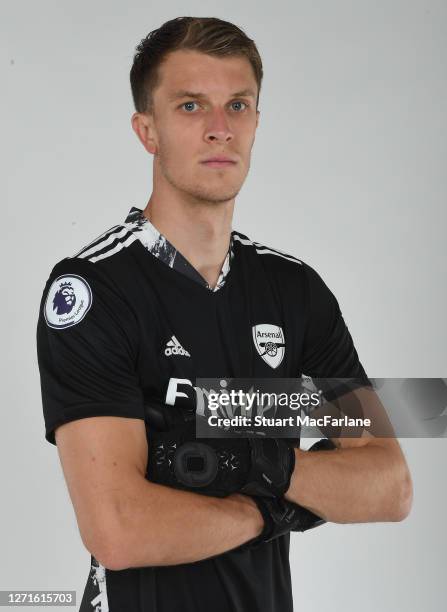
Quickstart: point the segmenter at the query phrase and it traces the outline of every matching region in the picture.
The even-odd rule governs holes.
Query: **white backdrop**
[[[215,16],[235,22],[257,43],[266,71],[260,99],[261,115],[248,178],[237,200],[234,228],[260,242],[290,252],[313,266],[335,293],[367,373],[373,377],[442,377],[447,375],[446,299],[447,5],[443,0],[316,0],[277,2],[169,2],[167,11],[160,4],[137,1],[55,2],[4,2],[0,8],[1,82],[1,166],[5,174],[0,184],[3,222],[1,250],[3,296],[1,306],[3,395],[1,453],[0,589],[73,589],[80,603],[89,568],[89,554],[82,545],[55,447],[45,442],[35,344],[35,330],[41,291],[53,265],[123,219],[132,205],[144,208],[150,194],[152,161],[129,126],[132,106],[128,76],[135,46],[141,38],[170,18],[182,15]],[[446,440],[400,440],[414,478],[415,497],[412,515],[400,524],[327,525],[317,531],[292,536],[291,560],[296,610],[439,611],[444,600],[445,482]]]

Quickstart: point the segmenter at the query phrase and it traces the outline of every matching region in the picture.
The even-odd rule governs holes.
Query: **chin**
[[[196,199],[200,201],[206,201],[212,203],[218,203],[228,201],[234,199],[238,194],[240,189],[232,188],[230,189],[194,189],[189,191],[189,194]]]
[[[218,203],[234,199],[238,194],[242,186],[239,181],[216,181],[203,179],[203,177],[197,177],[193,184],[185,185],[182,190],[194,198],[200,201],[206,201]]]

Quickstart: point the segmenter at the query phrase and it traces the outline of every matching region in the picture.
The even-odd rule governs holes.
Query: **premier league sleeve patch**
[[[44,307],[44,314],[47,325],[52,328],[57,329],[62,329],[70,327],[80,322],[85,316],[89,310],[92,304],[92,291],[87,281],[79,275],[70,274],[60,276],[54,280],[48,292]]]

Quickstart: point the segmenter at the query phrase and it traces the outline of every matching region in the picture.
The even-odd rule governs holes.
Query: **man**
[[[47,440],[57,446],[83,542],[91,554],[92,566],[80,610],[123,611],[287,611],[293,608],[288,554],[290,534],[286,531],[268,540],[264,536],[268,518],[256,496],[236,491],[222,498],[154,483],[147,478],[148,440],[145,405],[154,398],[169,410],[191,411],[196,401],[195,379],[203,377],[297,377],[301,375],[367,379],[334,295],[310,266],[291,255],[258,243],[231,229],[234,203],[249,170],[251,152],[259,119],[258,103],[263,69],[255,44],[236,26],[218,19],[185,17],[171,20],[145,38],[138,47],[130,75],[136,111],[131,124],[143,146],[153,157],[153,191],[144,210],[132,206],[125,220],[54,266],[43,293],[38,324],[38,352]],[[294,467],[283,496],[290,508],[302,507],[331,522],[401,521],[411,507],[411,480],[400,448],[394,439],[364,437],[334,440],[336,451],[311,453],[293,449]],[[260,354],[253,339],[253,329],[274,330],[282,337],[281,356],[273,362]],[[357,390],[367,412],[382,410],[376,394],[366,386]]]

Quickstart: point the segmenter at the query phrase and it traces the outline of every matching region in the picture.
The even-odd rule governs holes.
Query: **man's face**
[[[199,52],[182,50],[171,53],[160,67],[160,85],[154,90],[152,125],[153,146],[149,150],[157,155],[155,160],[162,175],[172,186],[198,200],[212,202],[223,202],[234,198],[241,188],[249,169],[252,146],[254,142],[259,113],[256,109],[257,85],[251,65],[245,57],[216,58]],[[219,156],[229,157],[235,163],[216,164],[204,163],[208,158]]]

